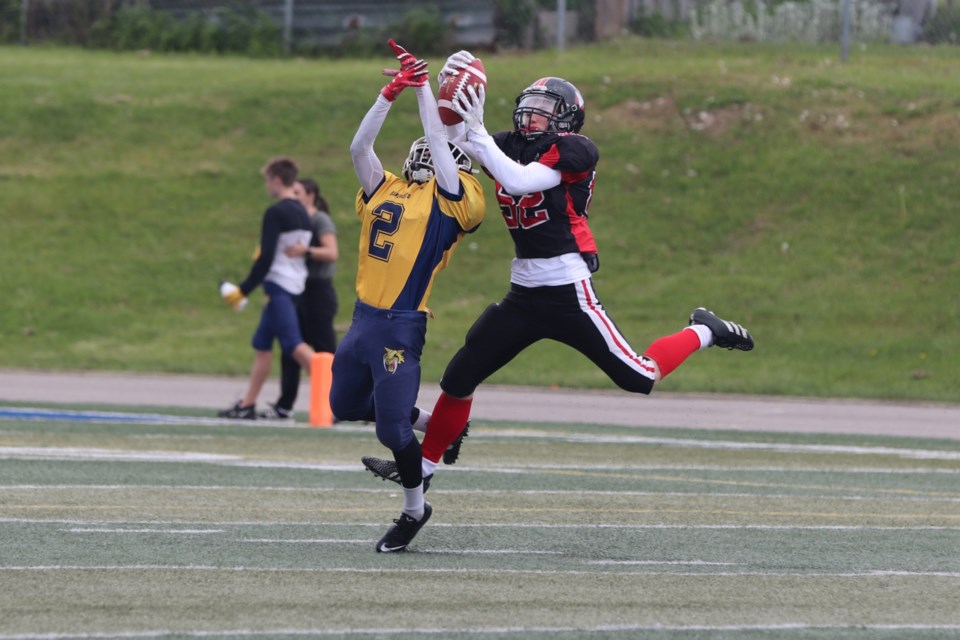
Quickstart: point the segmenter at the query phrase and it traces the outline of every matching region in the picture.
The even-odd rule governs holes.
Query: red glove
[[[389,101],[394,101],[403,89],[411,86],[416,87],[426,85],[429,80],[426,61],[415,57],[391,39],[389,43],[396,54],[401,66],[400,70],[392,69],[383,69],[383,75],[392,76],[391,81],[381,90],[381,94]]]
[[[397,43],[391,38],[388,43],[395,53],[397,58],[401,65],[401,70],[406,70],[419,61],[403,47]]]

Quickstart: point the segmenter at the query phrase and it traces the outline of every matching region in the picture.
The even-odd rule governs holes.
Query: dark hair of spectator
[[[286,187],[291,187],[297,180],[299,169],[297,163],[292,159],[288,157],[277,157],[268,161],[261,170],[261,174],[266,178],[279,177],[282,183]]]
[[[314,205],[317,209],[329,213],[329,207],[324,197],[320,194],[319,187],[316,181],[308,178],[298,180],[307,194],[312,196]]]

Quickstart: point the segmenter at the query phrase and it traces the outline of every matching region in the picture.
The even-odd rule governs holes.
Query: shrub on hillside
[[[838,4],[832,0],[816,0],[793,2],[754,0],[712,0],[691,13],[691,33],[695,39],[706,39],[769,42],[793,41],[817,43],[839,41],[841,29],[841,14]],[[875,0],[851,0],[851,33],[858,40],[889,40],[892,24],[892,11],[889,6]]]
[[[10,44],[18,41],[20,28],[20,4],[21,0],[0,0],[0,43]]]
[[[404,13],[399,21],[380,28],[370,28],[350,27],[343,33],[337,50],[315,46],[295,46],[297,55],[334,55],[340,57],[379,57],[383,56],[388,39],[392,38],[409,50],[420,56],[447,54],[452,46],[449,37],[449,30],[444,23],[439,11],[429,8],[414,8]]]
[[[628,28],[630,32],[643,37],[660,38],[673,38],[688,34],[689,28],[685,22],[671,20],[658,11],[648,12],[645,6],[641,4],[636,14],[628,23]]]
[[[282,54],[282,45],[279,28],[268,15],[251,7],[228,8],[214,11],[209,14],[193,13],[181,20],[166,12],[136,7],[125,7],[113,13],[98,31],[97,45],[118,50],[146,49],[172,52],[241,53],[256,56],[276,56]]]
[[[26,20],[25,36],[28,42],[52,42],[75,45],[89,45],[94,35],[97,24],[108,17],[114,9],[117,0],[32,0],[24,4],[23,0],[0,0],[0,41],[8,41],[8,34],[15,31],[18,40],[22,17]]]
[[[449,32],[444,23],[438,9],[424,7],[411,9],[405,13],[396,28],[396,40],[401,43],[411,51],[416,52],[419,56],[444,54],[450,50]]]
[[[923,40],[933,44],[956,44],[960,43],[960,9],[951,6],[940,10],[923,25]]]

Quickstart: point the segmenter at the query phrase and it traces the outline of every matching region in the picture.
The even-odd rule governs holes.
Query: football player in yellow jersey
[[[427,302],[435,276],[445,267],[463,235],[476,229],[483,219],[485,204],[481,185],[471,173],[471,160],[449,140],[429,83],[425,61],[416,58],[390,40],[402,68],[383,72],[392,76],[361,123],[349,148],[360,187],[355,206],[361,222],[356,287],[357,299],[350,328],[336,349],[330,398],[332,411],[341,420],[375,421],[378,440],[392,451],[404,491],[402,514],[376,545],[377,552],[403,551],[430,517],[433,509],[424,501],[420,443],[414,434],[411,419],[420,386],[420,359],[425,340],[428,313]],[[413,142],[400,177],[385,170],[372,146],[395,99],[405,87],[415,87],[425,136]]]

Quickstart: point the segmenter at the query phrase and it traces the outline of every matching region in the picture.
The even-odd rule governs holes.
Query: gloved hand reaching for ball
[[[460,70],[465,69],[476,59],[473,54],[466,50],[462,50],[450,55],[438,75],[438,80],[441,85],[447,76],[454,76],[458,75]]]
[[[459,92],[456,99],[452,101],[452,108],[463,120],[467,133],[467,139],[485,136],[489,135],[483,123],[484,113],[485,89],[481,84],[476,90],[472,85],[468,85],[465,90]]]
[[[417,59],[391,38],[389,44],[396,54],[401,66],[400,70],[392,69],[384,69],[382,73],[387,76],[392,76],[391,81],[381,89],[381,93],[388,101],[393,102],[404,88],[411,86],[418,87],[426,85],[429,79],[426,60]]]

